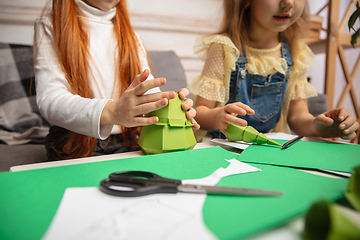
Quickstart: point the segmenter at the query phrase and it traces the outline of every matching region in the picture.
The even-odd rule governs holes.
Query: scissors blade
[[[179,185],[178,187],[178,191],[180,192],[193,193],[201,193],[213,195],[233,195],[254,196],[282,196],[284,192],[278,191],[263,190],[257,189],[240,188],[232,187],[211,186],[199,185],[193,185],[187,184],[189,185]]]

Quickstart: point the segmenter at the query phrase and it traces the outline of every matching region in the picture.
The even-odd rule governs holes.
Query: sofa
[[[46,152],[44,146],[44,140],[49,128],[49,124],[40,114],[36,105],[35,97],[36,95],[33,79],[33,51],[31,46],[27,45],[20,45],[4,43],[0,43],[0,171],[9,171],[10,167],[14,166],[34,163],[38,163],[46,161]],[[182,88],[187,86],[185,73],[179,58],[174,51],[149,51],[149,57],[152,65],[154,76],[161,77],[165,77],[168,81],[166,85],[161,87],[162,91],[172,90],[177,91]],[[308,100],[310,110],[315,116],[327,110],[325,95],[321,94],[317,97]]]
[[[36,94],[34,86],[33,71],[33,50],[31,46],[4,43],[0,43],[0,171],[9,171],[10,167],[25,164],[38,163],[46,161],[46,152],[44,146],[44,139],[49,129],[49,124],[40,114],[37,107],[35,97]],[[174,51],[149,51],[149,57],[152,64],[153,72],[154,76],[165,77],[168,83],[160,88],[163,91],[167,91],[172,90],[176,91],[187,86],[185,72],[179,58]]]

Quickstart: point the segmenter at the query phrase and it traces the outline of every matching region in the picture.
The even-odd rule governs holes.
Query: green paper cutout
[[[220,147],[212,147],[210,148],[198,149],[137,157],[131,158],[65,166],[18,172],[0,172],[0,240],[36,240],[40,239],[47,229],[52,220],[61,201],[65,189],[69,187],[97,187],[102,179],[107,178],[110,173],[118,171],[138,170],[139,171],[150,171],[164,177],[184,180],[185,179],[193,179],[206,177],[221,167],[225,168],[230,164],[223,159],[232,159],[238,155],[225,150]],[[206,164],[203,163],[206,157]]]
[[[253,144],[248,147],[239,155],[237,159],[244,162],[249,162],[294,167],[316,169],[321,169],[351,173],[355,167],[360,165],[360,145],[356,144],[329,143],[323,142],[298,141],[290,147],[286,149],[286,151],[276,147],[272,147],[265,145],[259,145]],[[276,141],[282,144],[287,141],[281,140]]]
[[[226,131],[226,136],[229,141],[242,141],[250,143],[255,142],[258,144],[263,144],[268,143],[266,144],[273,145],[282,146],[282,145],[271,139],[267,138],[264,134],[259,132],[255,129],[253,127],[249,126],[244,127],[231,124],[228,124]]]
[[[359,166],[355,168],[355,171],[350,178],[348,187],[348,191],[347,191],[344,193],[346,198],[350,203],[353,207],[355,209],[358,211],[360,211],[360,166]]]
[[[326,201],[322,201],[314,204],[311,208],[306,216],[305,223],[305,228],[303,234],[303,239],[308,240],[328,239],[329,240],[353,240],[360,239],[360,231],[359,224],[356,225],[356,221],[360,221],[360,213],[348,208],[339,205],[334,203],[330,203]]]
[[[162,108],[146,115],[149,116],[156,116],[160,119],[157,123],[148,126],[144,126],[141,131],[138,143],[145,154],[155,154],[176,151],[181,151],[193,149],[197,142],[196,141],[192,128],[193,125],[190,120],[186,118],[185,111],[182,109],[181,104],[184,100],[180,99],[178,94],[174,99],[170,99],[168,105]]]
[[[207,196],[203,209],[203,216],[206,226],[220,239],[242,239],[282,225],[286,223],[294,218],[306,213],[313,203],[322,199],[332,200],[336,200],[342,197],[342,193],[346,188],[348,183],[348,179],[342,179],[328,178],[300,171],[296,169],[269,165],[257,164],[249,164],[255,167],[260,168],[262,171],[255,174],[243,174],[225,177],[216,186],[225,186],[249,188],[283,191],[284,195],[280,197],[252,197],[240,198],[229,196]]]

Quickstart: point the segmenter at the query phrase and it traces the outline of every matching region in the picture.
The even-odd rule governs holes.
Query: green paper
[[[245,238],[284,224],[289,220],[307,212],[313,202],[323,199],[335,200],[341,197],[343,192],[347,185],[349,179],[341,179],[329,178],[311,174],[295,169],[275,166],[258,164],[250,164],[253,166],[261,169],[261,173],[251,174],[243,174],[225,177],[219,182],[218,186],[228,186],[248,188],[253,188],[283,191],[284,195],[280,197],[247,197],[219,196],[207,196],[203,210],[203,215],[206,226],[220,239],[240,239]]]
[[[359,166],[355,168],[355,171],[350,178],[348,187],[348,191],[347,191],[344,193],[346,198],[353,207],[355,209],[358,211],[360,211],[360,166]]]
[[[306,216],[305,229],[304,228],[303,239],[306,240],[316,240],[320,239],[337,240],[353,240],[360,239],[360,231],[359,224],[354,221],[359,221],[360,217],[360,213],[348,208],[339,205],[334,203],[329,203],[325,201],[321,201],[314,204],[311,208]]]
[[[237,158],[236,154],[226,151],[219,147],[210,148],[153,155],[149,155],[133,158],[106,161],[18,172],[10,172],[0,173],[0,239],[40,239],[45,232],[55,214],[65,189],[69,187],[79,187],[98,186],[101,180],[107,177],[111,173],[117,171],[134,170],[151,171],[165,177],[179,179],[193,179],[207,176],[220,167],[226,168],[228,164],[224,159]],[[346,187],[349,179],[333,179],[317,176],[299,171],[294,169],[257,164],[251,164],[263,170],[254,174],[243,174],[226,177],[220,181],[219,185],[284,191],[284,197],[259,197],[207,196],[203,210],[205,224],[217,235],[224,239],[237,239],[242,237],[249,236],[282,224],[293,217],[306,212],[311,203],[321,198],[332,199],[339,198]]]
[[[55,214],[64,192],[67,187],[80,187],[99,186],[101,180],[108,177],[109,174],[116,171],[137,170],[154,172],[164,177],[179,179],[191,179],[202,178],[211,174],[212,172],[221,167],[225,168],[230,164],[223,159],[231,159],[238,156],[219,147],[209,148],[145,156],[123,159],[81,164],[17,172],[8,172],[0,173],[0,239],[5,240],[9,239],[13,240],[17,239],[22,240],[40,239],[45,232]]]
[[[264,145],[252,145],[247,148],[239,155],[238,160],[245,162],[261,163],[266,164],[315,169],[321,169],[345,172],[352,172],[354,167],[360,165],[360,145],[354,144],[329,143],[321,142],[298,141],[286,149],[282,149],[274,146]],[[280,140],[276,141],[280,143],[284,143],[287,141]]]
[[[259,132],[255,129],[253,127],[249,126],[244,127],[231,124],[228,124],[226,131],[226,136],[229,141],[241,141],[251,143],[253,142],[259,144],[263,144],[267,143],[267,144],[272,145],[283,146],[271,139],[267,138],[264,134]]]
[[[174,99],[170,99],[168,105],[162,108],[146,115],[149,116],[157,116],[160,120],[156,123],[142,128],[138,142],[142,150],[147,154],[155,154],[176,151],[182,151],[192,149],[197,144],[192,128],[193,125],[190,120],[186,118],[186,114],[181,105],[184,100],[180,99],[178,94]]]

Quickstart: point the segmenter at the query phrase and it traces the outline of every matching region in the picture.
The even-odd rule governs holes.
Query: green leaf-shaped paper
[[[196,140],[192,128],[193,125],[190,120],[186,118],[185,112],[181,106],[182,101],[178,95],[173,99],[169,100],[168,105],[163,108],[147,114],[147,116],[157,116],[160,120],[156,123],[142,128],[138,142],[143,151],[147,154],[152,154],[192,149],[196,144]]]
[[[271,139],[267,138],[264,134],[257,131],[257,130],[250,126],[243,127],[231,124],[228,124],[226,131],[226,136],[229,141],[241,141],[248,142],[250,143],[255,142],[259,144],[267,144],[272,145],[283,146]]]

